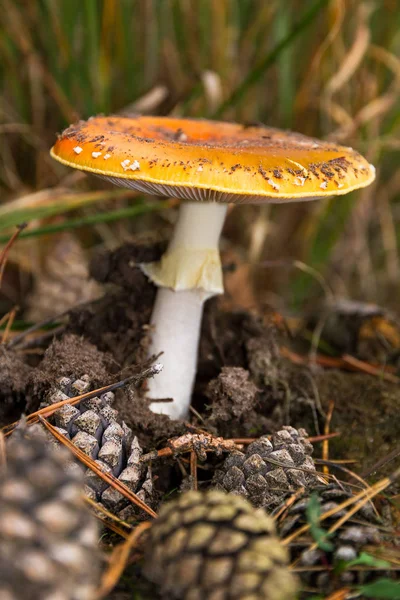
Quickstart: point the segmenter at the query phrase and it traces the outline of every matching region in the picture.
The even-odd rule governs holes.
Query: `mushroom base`
[[[154,329],[152,334],[151,353],[164,352],[158,359],[163,366],[163,370],[155,377],[148,381],[148,391],[147,396],[152,399],[165,399],[170,398],[174,401],[151,403],[150,407],[153,412],[167,414],[174,419],[185,418],[188,412],[196,373],[199,338],[204,302],[210,295],[199,289],[180,291],[176,291],[166,288],[160,288],[155,303],[151,323]]]

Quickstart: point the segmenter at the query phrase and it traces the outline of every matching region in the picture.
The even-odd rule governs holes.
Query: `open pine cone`
[[[83,480],[81,474],[65,469],[71,457],[67,451],[49,447],[39,427],[33,427],[28,430],[17,429],[7,444],[6,462],[0,469],[0,599],[5,600],[89,600],[93,598],[99,574],[100,558],[97,548],[98,531],[95,519],[86,508],[83,497]]]
[[[153,487],[150,469],[140,463],[140,458],[143,452],[137,438],[133,436],[131,429],[123,421],[118,423],[118,412],[112,406],[115,397],[113,392],[107,392],[97,397],[85,400],[75,405],[65,404],[53,414],[53,421],[59,431],[69,439],[81,450],[94,459],[102,470],[115,476],[149,506],[153,503]],[[117,491],[88,469],[85,478],[87,495],[102,504],[109,510],[124,520],[138,517],[140,510],[130,503]],[[91,387],[89,375],[85,375],[78,379],[63,377],[58,381],[56,389],[53,389],[42,406],[46,406],[90,391]]]
[[[288,552],[275,535],[274,521],[261,509],[255,509],[245,499],[218,491],[212,490],[204,493],[192,491],[182,494],[175,500],[164,505],[150,530],[146,551],[144,572],[148,579],[158,584],[166,598],[184,600],[292,600],[296,597],[297,581],[288,568]]]
[[[272,509],[281,503],[284,498],[300,487],[308,487],[317,483],[318,479],[312,457],[313,447],[307,439],[307,433],[302,429],[297,430],[292,427],[286,427],[272,435],[271,441],[265,435],[249,445],[245,452],[234,452],[226,459],[220,468],[216,470],[213,480],[213,486],[218,489],[247,497],[254,506]]]
[[[363,569],[346,570],[339,574],[332,568],[338,565],[340,561],[353,561],[366,546],[375,544],[380,541],[376,514],[371,503],[363,507],[339,528],[328,540],[332,550],[324,550],[320,548],[309,550],[315,540],[308,534],[303,534],[290,545],[292,560],[296,560],[300,567],[309,567],[310,571],[302,569],[300,575],[303,582],[308,588],[313,587],[316,591],[328,594],[345,585],[363,583],[371,578],[371,575],[382,576],[382,572],[370,571]],[[278,532],[281,537],[285,537],[310,521],[307,517],[307,509],[311,493],[318,496],[321,515],[337,506],[352,496],[351,491],[335,483],[326,486],[320,486],[307,492],[286,511],[278,521]],[[328,530],[330,526],[346,513],[345,508],[331,517],[321,522],[321,528]]]

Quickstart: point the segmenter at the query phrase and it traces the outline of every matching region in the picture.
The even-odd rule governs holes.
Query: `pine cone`
[[[99,573],[100,559],[97,549],[98,530],[95,519],[86,508],[82,495],[83,485],[82,477],[63,469],[70,459],[69,453],[64,450],[49,448],[39,426],[28,429],[17,429],[7,445],[6,463],[0,471],[0,598],[6,600],[28,599],[33,600],[88,600],[93,598]]]
[[[243,498],[213,490],[204,493],[191,491],[181,495],[175,500],[163,506],[149,533],[149,541],[146,552],[144,574],[152,581],[158,584],[166,598],[176,598],[182,600],[291,600],[296,597],[297,581],[287,567],[288,554],[275,535],[274,521],[261,510],[255,509]]]
[[[99,285],[89,277],[87,256],[78,238],[68,232],[63,232],[45,253],[45,258],[42,270],[35,273],[33,290],[29,296],[26,317],[28,321],[38,322],[51,317],[58,313],[66,311],[81,303],[90,301],[100,296],[101,292]]]
[[[299,566],[310,567],[310,571],[303,571],[299,574],[306,585],[315,587],[318,592],[331,593],[338,587],[351,584],[362,583],[370,578],[369,570],[345,571],[339,576],[331,569],[341,561],[350,561],[355,559],[365,545],[378,543],[380,538],[376,525],[377,519],[372,504],[366,504],[327,540],[332,544],[332,550],[326,551],[319,548],[312,550],[307,550],[316,541],[309,536],[303,534],[299,540],[295,540],[291,546],[292,560],[298,560]],[[317,494],[320,502],[321,515],[334,508],[352,496],[351,491],[336,484],[331,484],[327,486],[321,486],[309,491],[292,506],[278,523],[278,530],[280,537],[285,537],[308,522],[306,511],[311,493]],[[346,509],[337,512],[333,517],[322,521],[320,527],[325,530],[346,513]],[[324,567],[323,570],[311,570],[316,567]]]
[[[300,487],[308,487],[316,483],[318,479],[312,457],[313,447],[307,439],[307,433],[302,429],[297,430],[292,427],[286,427],[273,435],[270,441],[265,435],[249,445],[245,452],[234,452],[225,460],[220,469],[216,470],[213,480],[213,484],[215,488],[247,497],[254,506],[272,509],[281,503],[284,498]]]
[[[114,392],[107,392],[97,397],[85,400],[75,405],[65,404],[53,414],[53,421],[59,431],[96,462],[102,470],[115,476],[149,506],[153,503],[153,487],[150,469],[143,466],[139,461],[143,452],[137,438],[133,436],[131,429],[124,422],[118,423],[118,411],[112,408],[115,397]],[[101,503],[109,510],[124,520],[140,516],[141,511],[133,505],[121,494],[88,469],[85,478],[87,495],[94,500]],[[85,375],[78,379],[63,377],[57,382],[57,388],[52,390],[43,406],[55,403],[90,391],[90,377]]]

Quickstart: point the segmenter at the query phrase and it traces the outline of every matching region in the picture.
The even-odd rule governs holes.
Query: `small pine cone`
[[[133,436],[131,429],[124,422],[118,423],[118,412],[112,406],[115,396],[113,392],[107,392],[97,397],[91,398],[74,405],[65,404],[53,414],[53,421],[59,431],[69,439],[82,451],[96,461],[100,469],[115,476],[148,505],[152,505],[154,498],[151,471],[140,463],[140,458],[143,452],[137,438]],[[86,493],[92,499],[103,504],[107,509],[124,520],[141,517],[141,512],[135,505],[131,505],[125,497],[88,469],[86,473]],[[90,377],[85,375],[78,379],[63,377],[59,380],[56,389],[53,389],[42,406],[46,406],[90,391]]]
[[[340,561],[351,561],[355,559],[366,545],[379,543],[380,539],[379,531],[376,526],[377,518],[372,504],[367,504],[340,527],[328,540],[333,546],[332,550],[326,551],[319,548],[308,550],[315,540],[302,534],[300,540],[295,540],[291,545],[292,560],[299,560],[299,566],[310,567],[310,571],[300,571],[301,578],[307,586],[314,586],[319,592],[332,593],[338,587],[351,584],[362,583],[372,575],[366,570],[344,571],[339,577],[332,568]],[[278,524],[278,530],[280,537],[285,537],[308,522],[307,515],[307,507],[311,493],[315,494],[319,497],[321,515],[337,506],[352,496],[351,491],[336,484],[331,484],[327,486],[320,486],[310,490],[290,507]],[[326,531],[340,518],[346,514],[346,509],[342,509],[333,516],[321,522],[321,527]],[[316,567],[328,567],[324,570],[311,570]]]
[[[261,509],[255,509],[244,498],[214,490],[203,493],[192,491],[185,493],[163,506],[149,533],[149,541],[146,551],[144,573],[148,579],[159,585],[166,598],[184,600],[291,600],[296,597],[297,581],[288,568],[288,552],[275,535],[274,521]]]
[[[0,470],[0,598],[6,600],[88,600],[93,599],[99,574],[100,558],[97,547],[98,531],[96,520],[86,508],[83,498],[83,474],[64,470],[70,459],[70,454],[65,450],[49,447],[39,426],[34,426],[28,430],[21,428],[16,430],[7,445],[6,462]]]
[[[286,427],[272,435],[271,441],[265,435],[249,445],[245,452],[233,452],[216,471],[213,480],[214,488],[247,497],[254,506],[272,509],[281,503],[284,498],[300,487],[308,487],[316,483],[318,479],[312,457],[313,447],[307,439],[307,433],[302,429],[297,430],[292,427]]]
[[[27,320],[37,322],[52,317],[56,314],[66,311],[80,303],[91,301],[100,296],[101,292],[99,285],[89,277],[87,256],[79,240],[72,234],[64,231],[51,246],[43,251],[45,256],[43,267],[40,272],[34,273],[34,287],[28,298],[28,306],[26,316]]]

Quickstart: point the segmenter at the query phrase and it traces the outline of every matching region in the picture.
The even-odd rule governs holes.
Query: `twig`
[[[206,460],[206,452],[216,452],[218,456],[223,452],[230,452],[236,450],[240,450],[240,447],[231,440],[226,440],[221,437],[215,437],[207,433],[196,434],[188,433],[168,441],[168,446],[160,450],[151,452],[144,455],[140,458],[140,462],[147,462],[161,458],[191,452],[195,452],[200,460]]]
[[[16,345],[31,333],[32,333],[46,326],[51,324],[65,316],[67,316],[71,309],[67,309],[69,310],[64,311],[44,320],[37,323],[29,327],[19,334],[13,337],[7,344],[7,348],[13,347]],[[77,305],[78,307],[89,303],[86,302],[85,303]]]
[[[192,451],[190,457],[190,470],[192,485],[192,489],[197,491],[198,487],[197,472],[197,455],[195,451]]]

